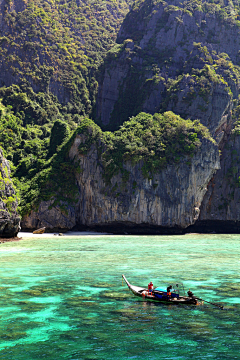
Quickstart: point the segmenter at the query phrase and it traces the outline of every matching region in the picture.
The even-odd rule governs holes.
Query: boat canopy
[[[167,288],[172,285],[171,292],[176,293],[180,295],[184,295],[185,294],[185,290],[182,282],[175,282],[173,283],[168,283],[166,286],[166,288],[160,287],[155,288],[154,290],[163,292],[167,292]]]
[[[168,291],[167,290],[159,287],[155,288],[154,289],[154,290],[164,292]]]

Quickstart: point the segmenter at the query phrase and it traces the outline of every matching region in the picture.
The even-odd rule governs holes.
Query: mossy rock
[[[10,300],[11,302],[12,297],[12,293],[8,292],[7,293],[3,294],[5,293],[1,293],[0,302],[1,305],[3,303],[6,307],[6,301]]]
[[[104,298],[112,300],[125,300],[131,298],[131,295],[129,294],[119,292],[115,292],[105,291],[106,292],[101,292],[100,295],[101,298]]]
[[[200,289],[211,290],[215,291],[216,289],[216,287],[207,285],[203,285],[199,286]]]
[[[8,341],[13,340],[11,341],[17,340],[23,338],[27,336],[27,333],[20,331],[22,332],[18,332],[10,331],[11,332],[7,332],[0,334],[0,339],[2,340],[6,340]]]
[[[45,323],[33,321],[25,322],[26,321],[26,317],[21,317],[23,318],[17,318],[13,320],[11,318],[11,324],[10,324],[6,327],[8,328],[4,327],[4,332],[3,329],[0,329],[1,333],[15,333],[13,334],[25,332],[27,330],[32,329],[37,327],[41,327],[45,326]]]
[[[195,337],[195,336],[207,339],[207,338],[211,339],[214,333],[214,330],[210,328],[208,323],[204,322],[193,322],[191,323],[187,323],[185,324],[186,328],[186,332],[190,334]]]
[[[85,355],[83,358],[83,360],[99,360],[99,357],[92,355]]]
[[[33,297],[38,297],[42,296],[42,292],[37,290],[23,290],[22,293],[28,295],[32,296]]]
[[[84,296],[73,296],[75,297],[68,298],[67,297],[66,302],[70,302],[72,301],[74,302],[79,301],[79,302],[92,300],[92,297]]]
[[[46,305],[41,303],[36,303],[29,301],[20,301],[15,303],[16,305],[20,305],[23,312],[37,312],[42,310],[46,308]]]
[[[80,325],[81,328],[83,324],[85,326],[90,326],[90,327],[94,326],[98,323],[97,319],[93,318],[89,319],[83,319]]]
[[[20,293],[34,297],[45,297],[52,296],[64,293],[66,292],[66,289],[62,288],[50,288],[42,287],[36,286],[38,287],[31,287],[33,288],[26,290],[24,290]]]
[[[115,310],[110,313],[115,314],[118,316],[121,316],[133,319],[138,317],[139,315],[139,314],[136,310],[128,309],[117,309],[119,310]]]
[[[125,333],[144,333],[145,329],[143,328],[129,328],[122,331]]]
[[[90,286],[93,286],[91,287],[98,288],[108,288],[116,286],[114,285],[116,284],[102,283],[98,283]]]
[[[0,286],[0,290],[1,292],[5,290],[8,290],[8,287]]]
[[[42,327],[46,325],[45,323],[41,322],[34,321],[30,321],[24,324],[21,323],[20,325],[22,329],[27,330],[27,329],[31,329],[39,327]]]
[[[88,301],[67,301],[66,303],[65,301],[65,305],[69,308],[73,308],[78,307],[80,308],[85,307],[94,307],[98,305],[94,302]]]
[[[216,287],[216,291],[221,292],[229,292],[229,295],[232,291],[233,292],[237,291],[236,292],[240,291],[240,285],[234,284],[227,284],[225,287],[224,285],[217,288]]]

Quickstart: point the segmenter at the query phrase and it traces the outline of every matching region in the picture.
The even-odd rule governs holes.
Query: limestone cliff
[[[51,206],[54,204],[54,200],[50,200],[48,201],[42,201],[37,209],[32,210],[28,215],[23,217],[21,224],[22,230],[35,230],[42,227],[46,227],[47,231],[53,232],[57,232],[59,231],[64,232],[73,229],[76,225],[76,213],[77,209],[71,206],[67,203],[61,202],[60,206]],[[66,205],[67,210],[61,208],[61,205]]]
[[[68,206],[66,211],[61,210],[61,206],[50,206],[52,201],[42,201],[37,211],[32,211],[30,215],[23,220],[23,228],[33,228],[37,226],[45,226],[50,230],[66,230],[74,227],[78,229],[91,229],[106,230],[119,233],[129,232],[134,233],[174,233],[181,232],[196,221],[199,215],[199,209],[208,184],[213,175],[219,167],[219,157],[217,144],[207,139],[201,139],[201,145],[191,158],[185,156],[179,164],[169,164],[149,179],[144,177],[141,169],[143,164],[140,162],[133,166],[130,161],[123,164],[124,169],[129,175],[127,181],[120,172],[112,177],[110,183],[106,183],[100,150],[102,143],[92,145],[84,155],[80,150],[84,144],[88,144],[89,137],[84,134],[77,134],[69,151],[69,158],[82,170],[75,173],[78,189],[76,206]]]
[[[8,161],[3,157],[2,151],[0,148],[0,237],[12,237],[16,236],[20,229],[20,218],[17,212],[17,206],[18,204],[15,190],[13,186],[12,182],[10,178],[10,170]]]
[[[213,231],[225,233],[239,232],[240,216],[240,161],[239,157],[240,149],[240,138],[239,134],[232,134],[222,152],[221,163],[221,168],[212,178],[208,185],[208,190],[201,205],[201,211],[198,222],[196,224],[196,230],[207,231],[205,232]]]
[[[97,105],[97,119],[107,129],[115,129],[131,116],[135,115],[140,111],[152,113],[164,110],[171,110],[185,118],[199,119],[220,142],[224,129],[231,121],[231,114],[234,99],[238,100],[239,80],[239,57],[240,33],[238,24],[235,20],[237,12],[232,3],[226,1],[224,5],[211,3],[207,1],[192,2],[168,1],[146,1],[137,1],[125,19],[120,30],[118,37],[119,44],[110,52],[102,71],[102,77],[100,81]],[[233,16],[225,17],[224,12],[231,12]]]
[[[65,104],[69,102],[75,103],[74,112],[83,114],[91,112],[91,98],[94,94],[97,84],[92,76],[96,66],[115,41],[116,34],[125,15],[128,11],[131,0],[108,1],[77,0],[79,1],[54,2],[43,0],[0,0],[0,86],[9,86],[13,84],[21,85],[24,90],[30,91],[30,85],[35,92],[43,92],[55,94],[60,102]]]
[[[192,1],[181,2],[177,0],[161,1],[146,1],[137,1],[123,23],[118,36],[118,44],[115,48],[114,55],[110,54],[103,69],[99,89],[97,107],[98,121],[107,129],[115,129],[130,116],[134,115],[141,110],[151,113],[164,110],[172,110],[186,119],[198,118],[207,127],[217,142],[222,153],[221,158],[221,167],[210,181],[200,209],[200,215],[196,225],[192,230],[207,231],[239,231],[240,227],[239,212],[239,184],[240,168],[238,160],[239,149],[239,135],[235,134],[234,139],[230,134],[236,120],[232,120],[232,113],[238,104],[240,71],[239,66],[240,62],[239,53],[240,36],[238,16],[238,3],[227,1],[223,3],[216,1],[214,5],[209,1]]]
[[[124,162],[123,168],[129,175],[127,182],[121,171],[110,178],[110,183],[106,183],[102,153],[104,153],[104,143],[92,144],[89,149],[89,140],[82,134],[77,134],[69,152],[70,160],[81,170],[75,172],[75,179],[78,189],[76,204],[71,204],[65,199],[56,203],[54,196],[40,203],[23,222],[23,227],[29,228],[44,226],[51,230],[77,228],[107,229],[120,232],[146,232],[169,233],[180,232],[197,222],[197,226],[210,222],[236,223],[236,228],[239,232],[238,187],[240,173],[238,169],[239,135],[231,139],[231,132],[234,121],[232,115],[238,105],[240,80],[239,56],[240,38],[240,23],[237,19],[240,9],[237,1],[189,1],[181,2],[177,0],[160,1],[156,0],[136,0],[121,26],[116,45],[110,50],[100,70],[98,94],[95,112],[98,124],[105,130],[115,130],[131,117],[143,111],[152,114],[171,110],[187,121],[197,119],[208,128],[216,144],[207,139],[201,139],[201,145],[191,158],[183,157],[177,162],[165,158],[166,164],[165,169],[161,168],[150,177],[144,177],[141,169],[142,165],[141,160],[133,165],[131,160]],[[82,152],[78,149],[85,143],[87,151]],[[218,149],[222,151],[220,170]],[[108,158],[109,165],[113,159]]]
[[[125,166],[126,170],[130,172],[130,176],[127,184],[124,184],[120,175],[112,177],[111,186],[107,188],[106,187],[102,177],[102,170],[99,161],[97,150],[93,147],[86,157],[82,157],[78,152],[78,146],[84,140],[81,136],[77,136],[70,151],[70,158],[80,163],[80,167],[84,169],[83,173],[77,176],[77,181],[79,189],[79,210],[77,218],[77,223],[91,227],[109,226],[111,227],[124,225],[131,228],[140,225],[148,227],[158,227],[158,231],[164,228],[171,232],[175,229],[183,229],[195,222],[199,214],[199,207],[206,190],[206,186],[213,174],[219,167],[219,160],[217,146],[212,143],[208,140],[203,140],[201,148],[194,156],[190,165],[183,161],[178,165],[168,165],[166,169],[157,174],[150,180],[144,178],[140,168],[141,163],[133,167],[129,162]],[[117,183],[123,190],[118,197],[111,193],[111,187]]]

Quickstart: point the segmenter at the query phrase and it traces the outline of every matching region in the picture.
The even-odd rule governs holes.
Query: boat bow
[[[148,290],[146,288],[142,287],[134,286],[130,284],[124,275],[123,273],[122,276],[122,277],[126,283],[129,289],[136,295],[141,296],[141,294],[144,290]]]

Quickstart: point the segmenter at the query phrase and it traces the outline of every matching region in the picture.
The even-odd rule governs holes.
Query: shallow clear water
[[[121,359],[182,359],[240,359],[240,276],[240,235],[201,235],[189,234],[184,236],[95,236],[29,239],[0,245],[0,360],[67,359],[96,360]],[[143,302],[140,298],[134,297],[122,283],[121,276],[122,272],[133,285],[146,286],[151,279],[155,286],[177,279],[184,282],[186,290],[190,289],[198,296],[209,301],[225,304],[224,311],[206,303],[201,306],[173,306]]]

